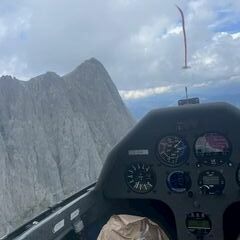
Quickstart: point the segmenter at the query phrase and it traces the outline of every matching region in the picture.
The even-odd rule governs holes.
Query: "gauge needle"
[[[184,150],[186,148],[184,147],[180,147],[182,148],[178,148],[178,150]]]
[[[178,143],[174,145],[175,149],[181,142],[180,140]]]

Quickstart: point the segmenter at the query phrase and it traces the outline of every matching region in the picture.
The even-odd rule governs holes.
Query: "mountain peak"
[[[93,67],[100,68],[104,68],[104,67],[100,61],[95,58],[91,58],[87,60],[80,64],[75,70],[79,70],[83,68]]]
[[[79,186],[85,187],[97,180],[100,171],[109,151],[126,133],[133,125],[133,121],[105,69],[96,59],[92,58],[82,64],[80,70],[68,75],[67,80],[53,72],[47,72],[27,82],[20,82],[9,76],[4,76],[0,82],[0,167],[1,171],[0,178],[0,191],[0,212],[2,217],[0,221],[0,234],[19,227],[19,215],[23,222],[27,222],[36,215],[45,210],[48,206],[53,205],[79,191]],[[15,189],[22,189],[16,192]],[[11,168],[11,174],[8,173]]]
[[[66,79],[70,78],[71,79],[76,79],[76,75],[77,76],[77,80],[80,75],[82,79],[83,76],[88,76],[88,79],[90,76],[90,79],[94,77],[95,76],[99,76],[103,74],[106,76],[107,71],[101,62],[95,58],[90,58],[82,63],[71,72],[63,76]]]
[[[1,76],[0,80],[13,80],[14,78],[10,75],[5,75]]]
[[[87,63],[98,64],[102,65],[100,61],[97,59],[93,57],[89,59],[84,62]]]
[[[97,59],[93,57],[91,58],[90,58],[83,62],[80,66],[84,64],[91,64],[102,65],[102,63]]]
[[[57,73],[50,71],[47,72],[39,76],[40,77],[41,76],[43,78],[59,78],[60,77]]]
[[[60,78],[60,76],[54,72],[49,71],[45,73],[37,76],[29,80],[31,81],[29,82],[33,81],[37,81],[35,80],[40,81],[44,80],[48,81],[51,80],[49,81]]]

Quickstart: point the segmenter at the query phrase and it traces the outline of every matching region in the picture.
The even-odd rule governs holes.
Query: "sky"
[[[201,89],[208,87],[213,87],[220,84],[225,85],[240,81],[240,0],[177,0],[173,1],[147,0],[58,0],[0,0],[0,75],[11,75],[24,81],[48,71],[54,71],[60,75],[68,73],[87,59],[94,57],[103,63],[117,87],[123,99],[127,100],[143,98],[175,91],[186,85],[190,88]],[[185,18],[189,52],[188,56],[190,69],[183,70],[184,56],[183,39],[180,16],[175,4],[179,5],[185,13]]]

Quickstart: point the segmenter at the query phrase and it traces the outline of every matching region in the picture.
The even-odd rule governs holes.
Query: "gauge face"
[[[189,149],[187,144],[185,140],[182,138],[178,136],[167,136],[163,138],[159,141],[158,148],[158,152],[159,160],[164,164],[171,167],[176,167],[181,165],[186,162],[189,154]]]
[[[170,173],[167,178],[167,185],[170,190],[177,193],[182,193],[188,191],[191,187],[192,184],[190,175],[186,172],[182,171],[174,171]]]
[[[199,162],[205,165],[212,166],[217,166],[221,165],[227,161],[229,160],[231,153],[231,148],[230,143],[223,135],[216,133],[206,133],[198,138],[195,143],[195,155]]]
[[[150,165],[142,162],[137,162],[129,165],[125,173],[125,179],[126,183],[131,190],[137,193],[147,193],[151,191],[152,191],[155,186],[156,182],[156,177]]]
[[[206,195],[218,195],[222,194],[223,191],[225,186],[225,180],[223,176],[220,172],[212,170],[208,170],[201,173],[200,173],[198,181],[198,184],[200,188],[202,193]]]

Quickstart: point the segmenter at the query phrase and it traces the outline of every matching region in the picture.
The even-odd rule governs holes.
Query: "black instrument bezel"
[[[157,158],[160,163],[164,165],[169,167],[174,168],[181,166],[186,163],[189,159],[190,153],[190,149],[189,145],[187,141],[183,136],[174,134],[169,134],[164,136],[163,136],[157,141],[155,149],[156,155]],[[162,139],[166,138],[167,137],[176,137],[180,139],[183,141],[186,147],[186,151],[181,160],[180,163],[176,164],[170,164],[165,161],[161,156],[159,152],[159,145]]]
[[[180,170],[175,170],[177,171],[173,171],[168,174],[166,178],[166,183],[169,190],[174,193],[178,194],[187,193],[185,192],[189,191],[192,186],[192,180],[190,174],[188,172]],[[183,176],[188,178],[187,184],[185,190],[179,191],[180,190],[175,190],[175,189],[171,187],[170,179],[173,174],[177,174],[175,173],[180,173],[185,175]]]
[[[199,163],[203,165],[212,167],[219,166],[220,166],[230,161],[230,160],[232,153],[232,144],[229,138],[224,134],[218,131],[207,131],[198,136],[194,141],[193,145],[193,149],[194,155],[198,162]],[[228,143],[229,147],[229,152],[227,156],[206,156],[200,157],[198,154],[197,156],[196,148],[196,144],[199,138],[204,136],[207,134],[217,134],[225,138],[225,139]],[[215,164],[213,164],[210,162],[213,158],[218,160],[222,160],[222,162],[218,162]],[[206,161],[207,159],[207,163]]]
[[[198,179],[198,183],[199,187],[202,187],[204,185],[203,180],[203,176],[207,176],[206,173],[209,172],[215,172],[213,173],[219,177],[219,181],[223,181],[223,184],[220,184],[220,183],[216,185],[214,183],[214,187],[212,187],[212,190],[210,189],[208,194],[211,195],[218,195],[222,194],[223,191],[225,187],[226,181],[223,174],[219,171],[218,171],[211,169],[207,169],[209,170],[202,171],[199,175]],[[215,192],[211,192],[213,191]]]
[[[127,167],[125,169],[124,177],[125,183],[129,190],[131,190],[133,192],[140,194],[146,194],[152,192],[156,186],[157,182],[157,179],[155,171],[153,169],[152,164],[147,163],[143,161],[135,161],[132,163],[127,165]],[[135,187],[134,189],[129,183],[128,185],[127,176],[127,171],[129,170],[130,166],[134,165],[132,164],[136,165],[134,164],[142,164],[146,165],[150,167],[150,171],[153,178],[153,181],[152,185],[153,185],[148,191],[142,192],[136,191]]]

